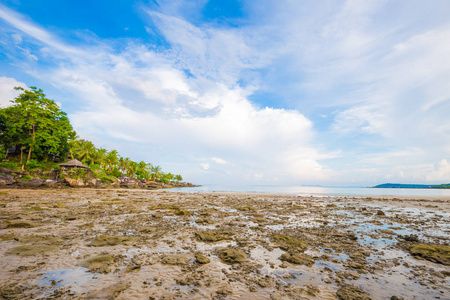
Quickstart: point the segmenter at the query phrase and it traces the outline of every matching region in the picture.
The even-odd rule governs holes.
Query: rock
[[[444,245],[420,244],[410,246],[409,250],[412,255],[416,257],[420,257],[427,260],[449,266],[450,264],[450,246]]]
[[[410,242],[419,242],[419,239],[417,235],[407,235],[403,237],[404,240]]]
[[[203,242],[215,242],[223,240],[227,240],[232,239],[232,236],[236,234],[232,231],[228,230],[211,230],[207,231],[203,231],[197,232],[195,234],[198,239]]]
[[[29,180],[28,181],[19,179],[18,178],[17,182],[19,185],[20,186],[30,188],[38,187],[44,185],[44,180],[40,178],[33,178]]]
[[[12,176],[7,174],[3,175],[0,175],[0,186],[13,184],[14,183],[16,182]],[[3,169],[2,167],[1,169]]]
[[[223,249],[219,250],[219,258],[224,262],[229,264],[240,263],[247,261],[246,255],[243,251],[236,249]]]
[[[8,168],[0,167],[0,174],[3,174],[15,176],[19,176],[19,177],[27,175],[27,173],[22,171],[17,171],[13,169]]]
[[[129,188],[146,187],[146,185],[144,184],[139,180],[135,178],[131,177],[122,176],[118,178],[120,186],[123,186]]]
[[[56,180],[48,179],[45,181],[45,185],[48,187],[57,187],[59,184]]]
[[[0,167],[0,173],[7,174],[11,174],[15,172],[13,169],[6,168],[2,167]]]
[[[93,178],[87,178],[89,179],[83,178],[73,178],[67,177],[64,179],[67,184],[72,187],[83,187],[96,186],[100,183],[99,182],[97,179]]]
[[[372,299],[368,293],[363,291],[359,288],[355,286],[351,285],[346,285],[338,289],[336,296],[337,295],[338,299],[345,300],[370,300]]]
[[[118,178],[120,184],[135,185],[139,185],[139,183],[141,183],[138,179],[131,177],[122,176]]]
[[[210,263],[210,259],[204,255],[199,253],[198,252],[195,256],[196,260],[199,264],[205,264]]]
[[[305,255],[299,254],[293,254],[285,253],[284,255],[283,253],[279,259],[282,261],[287,261],[294,264],[305,265],[309,267],[310,267],[313,265],[315,261],[310,257]]]
[[[187,255],[179,254],[170,254],[172,255],[167,255],[162,258],[161,261],[162,264],[177,265],[183,265],[187,263],[190,259]]]
[[[276,243],[280,249],[287,251],[297,251],[302,252],[306,250],[307,246],[306,242],[300,239],[286,235],[277,234],[277,235],[272,236],[272,241]]]

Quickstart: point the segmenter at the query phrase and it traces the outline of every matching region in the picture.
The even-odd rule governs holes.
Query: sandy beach
[[[0,194],[0,299],[450,299],[450,222],[450,198],[373,197],[355,196],[306,197],[291,195],[232,193],[186,193],[161,190],[93,189],[27,190],[23,189],[1,189]]]

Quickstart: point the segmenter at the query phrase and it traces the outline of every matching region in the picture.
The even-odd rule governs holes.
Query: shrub
[[[41,164],[36,160],[33,159],[28,162],[26,163],[25,164],[26,169],[30,170],[31,169],[37,168],[41,168]]]

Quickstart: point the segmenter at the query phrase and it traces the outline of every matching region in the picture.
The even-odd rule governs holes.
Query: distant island
[[[407,184],[389,183],[385,183],[383,184],[377,185],[372,188],[407,188],[426,189],[450,189],[450,183],[448,184],[433,185],[413,184]]]

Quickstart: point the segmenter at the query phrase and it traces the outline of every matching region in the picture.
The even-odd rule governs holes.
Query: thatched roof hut
[[[87,168],[89,167],[85,165],[76,159],[74,159],[68,162],[59,164],[60,167],[69,168]]]

